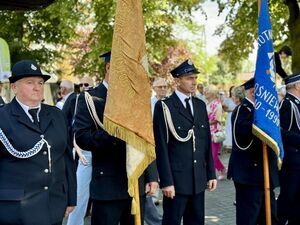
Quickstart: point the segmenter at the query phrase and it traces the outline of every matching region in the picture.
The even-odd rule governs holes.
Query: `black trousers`
[[[263,187],[243,184],[238,183],[234,182],[235,187],[236,191],[236,225],[266,225],[265,218],[265,210],[264,191]],[[276,214],[276,202],[274,192],[273,190],[270,191],[271,207],[271,215],[272,225],[278,225],[278,220]]]
[[[133,215],[131,215],[131,197],[130,199],[120,200],[110,200],[106,201],[100,200],[94,200],[93,198],[93,204],[91,221],[91,225],[133,225],[135,224]],[[143,216],[145,200],[145,196],[140,196],[141,221],[141,224],[143,225]]]
[[[183,217],[183,225],[204,225],[204,191],[196,195],[184,195],[178,194],[172,199],[164,196],[163,203],[163,208],[164,212],[163,216],[162,225],[181,225],[181,220]]]
[[[288,225],[300,225],[300,170],[294,170],[290,169],[282,168],[282,170],[280,173],[280,181],[281,185],[280,190],[280,194],[277,201],[278,207],[278,216],[280,223],[280,225],[285,225],[288,220]]]

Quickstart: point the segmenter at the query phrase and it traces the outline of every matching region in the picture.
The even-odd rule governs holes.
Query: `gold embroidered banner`
[[[139,204],[138,179],[143,172],[155,158],[154,143],[150,102],[151,94],[150,82],[148,78],[148,68],[145,43],[144,21],[142,11],[142,5],[141,0],[118,0],[117,4],[112,49],[108,93],[104,116],[104,125],[106,130],[112,135],[124,140],[127,144],[127,161],[128,193],[133,197],[132,208],[132,213],[139,219]]]

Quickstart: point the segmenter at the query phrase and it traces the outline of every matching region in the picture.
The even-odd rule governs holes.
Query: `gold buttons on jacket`
[[[50,171],[47,169],[45,169],[44,172],[47,173]]]
[[[46,186],[45,185],[44,190],[48,190],[48,186]]]

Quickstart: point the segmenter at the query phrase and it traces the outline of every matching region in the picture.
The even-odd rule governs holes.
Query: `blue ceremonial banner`
[[[258,50],[255,75],[255,105],[253,129],[253,133],[275,151],[278,157],[279,165],[280,165],[284,153],[280,130],[279,105],[275,82],[275,65],[271,23],[269,13],[267,0],[261,0],[261,4],[258,22]]]

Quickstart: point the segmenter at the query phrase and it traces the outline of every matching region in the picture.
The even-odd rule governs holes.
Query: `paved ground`
[[[205,225],[235,225],[235,206],[233,205],[234,197],[234,187],[232,181],[224,180],[219,181],[217,190],[214,192],[206,192],[206,198]],[[228,164],[229,154],[225,154],[221,156],[222,162],[227,166]],[[85,224],[86,225],[90,225],[90,218],[87,218]],[[162,212],[161,204],[159,207]]]

